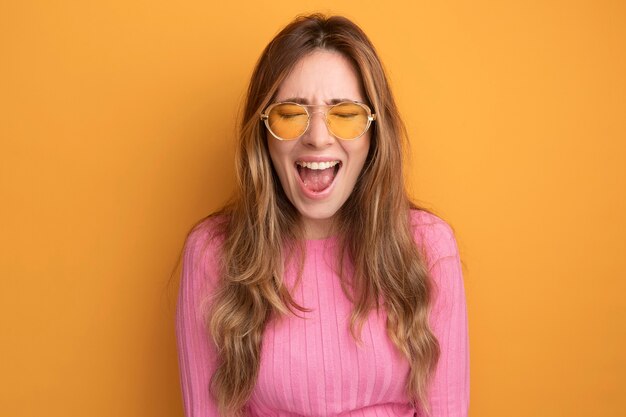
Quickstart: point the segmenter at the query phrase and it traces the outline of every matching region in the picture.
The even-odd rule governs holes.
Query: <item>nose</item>
[[[309,126],[306,132],[301,139],[306,146],[314,148],[324,148],[330,146],[335,140],[334,136],[329,131],[325,119],[325,115],[322,111],[311,112],[309,123]]]

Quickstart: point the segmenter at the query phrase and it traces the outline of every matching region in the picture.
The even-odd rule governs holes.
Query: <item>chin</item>
[[[302,219],[306,220],[323,221],[328,220],[332,220],[335,216],[338,211],[339,207],[335,207],[334,205],[331,207],[319,207],[315,208],[309,207],[300,207],[296,206],[296,209],[299,213]]]

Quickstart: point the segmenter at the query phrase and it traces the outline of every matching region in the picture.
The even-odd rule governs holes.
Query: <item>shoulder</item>
[[[462,266],[454,231],[445,221],[433,214],[423,211],[415,211],[411,212],[411,217],[415,241],[425,261],[429,276],[433,285],[433,303],[431,307],[431,324],[440,341],[449,325],[451,320],[456,320],[458,324],[464,322],[465,307],[464,288]],[[456,319],[450,319],[453,315]]]
[[[413,208],[410,212],[410,218],[412,230],[415,241],[419,248],[423,253],[429,269],[440,259],[448,257],[459,257],[458,248],[454,232],[450,225],[439,217],[426,211]]]
[[[222,250],[227,222],[227,217],[222,215],[211,215],[197,223],[191,230],[186,237],[183,254],[183,279],[194,281],[196,286],[203,287],[208,284],[215,284],[221,267]]]
[[[185,241],[185,252],[192,252],[201,253],[207,250],[216,250],[221,247],[224,239],[227,221],[227,217],[223,215],[210,215],[194,225],[188,234]]]

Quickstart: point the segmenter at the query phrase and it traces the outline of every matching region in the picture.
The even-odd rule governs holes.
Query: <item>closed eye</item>
[[[306,116],[306,114],[300,113],[279,113],[279,117],[283,118],[284,119],[290,119],[295,118],[301,116]]]

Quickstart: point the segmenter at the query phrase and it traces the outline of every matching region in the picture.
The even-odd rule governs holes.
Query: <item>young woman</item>
[[[345,18],[314,15],[296,19],[279,33],[264,50],[250,81],[239,137],[236,167],[239,188],[232,203],[198,224],[187,237],[177,315],[178,344],[183,397],[187,417],[242,415],[265,416],[466,416],[469,398],[467,323],[461,268],[453,232],[444,221],[409,202],[402,178],[402,147],[406,135],[378,55],[362,30]]]

